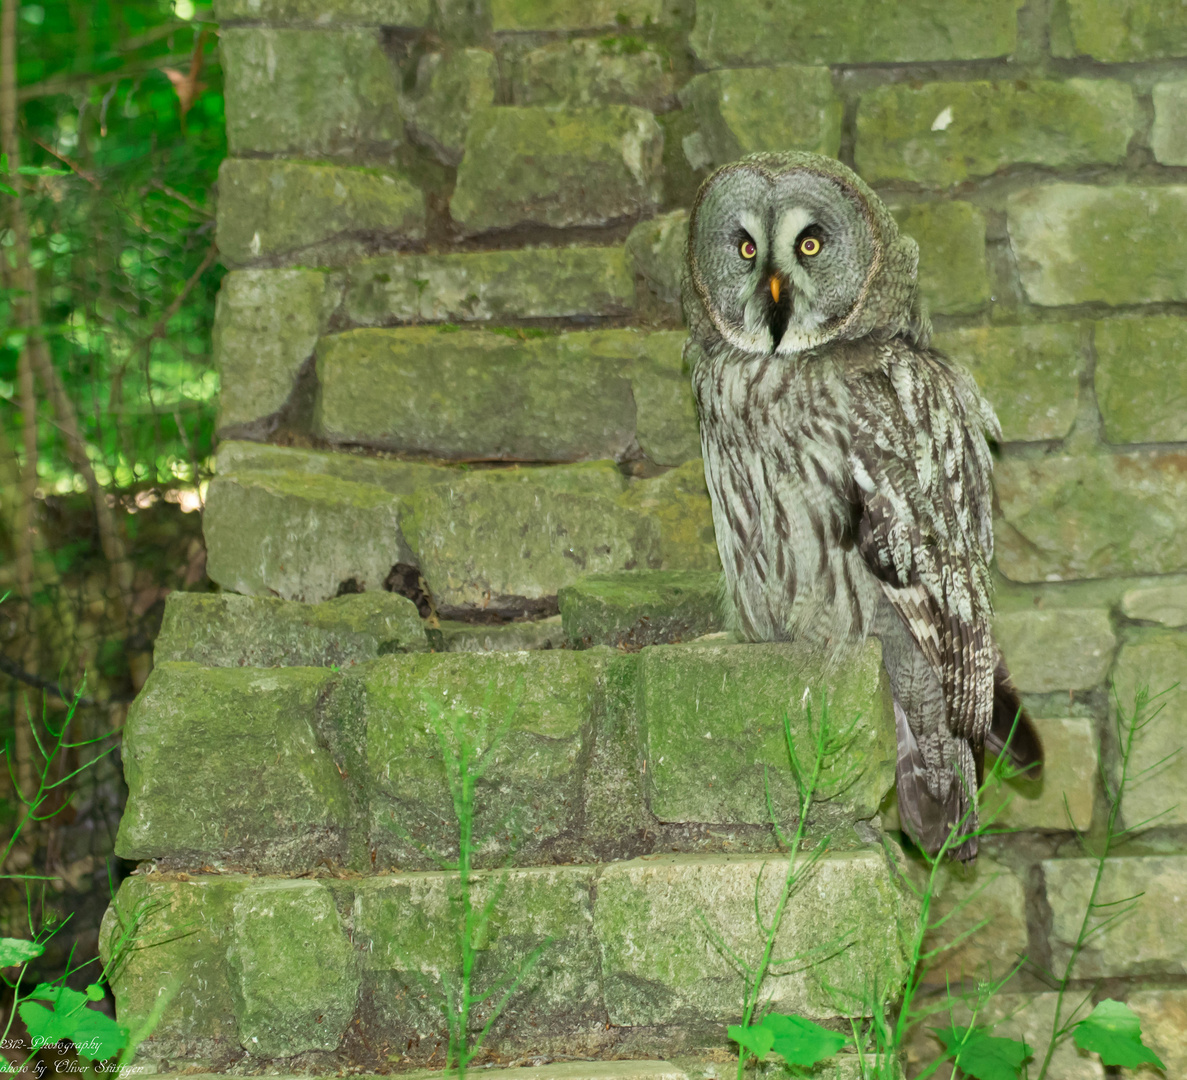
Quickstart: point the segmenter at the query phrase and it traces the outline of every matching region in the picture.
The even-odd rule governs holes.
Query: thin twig
[[[70,168],[73,172],[97,189],[102,186],[94,175],[70,158],[35,136],[25,131],[26,137]]]
[[[150,186],[182,203],[195,212],[208,219],[212,219],[216,216],[213,211],[195,202],[187,196],[159,180],[154,178]]]

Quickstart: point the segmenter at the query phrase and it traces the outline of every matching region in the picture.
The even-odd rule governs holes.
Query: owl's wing
[[[932,351],[916,351],[900,341],[881,346],[879,364],[866,370],[852,390],[853,429],[849,460],[854,482],[855,540],[862,555],[942,684],[950,730],[982,747],[989,732],[994,711],[994,674],[999,658],[992,638],[989,563],[993,551],[991,461],[985,431],[998,435],[997,421],[968,376]]]

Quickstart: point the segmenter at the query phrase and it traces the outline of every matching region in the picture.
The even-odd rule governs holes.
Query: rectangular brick
[[[1182,361],[1187,349],[1187,321],[1178,316],[1155,316],[1150,318],[1104,320],[1094,323],[1094,337],[1097,356],[1095,387],[1107,438],[1112,443],[1187,442],[1187,365]]]
[[[902,233],[914,239],[920,248],[918,272],[920,289],[930,314],[954,314],[974,312],[984,307],[990,296],[985,244],[986,223],[983,213],[971,203],[952,201],[914,204],[894,210],[894,215]]]
[[[1106,62],[1121,62],[1153,60],[1187,55],[1187,10],[1172,0],[1068,0],[1062,21],[1058,16],[1052,32],[1052,52],[1062,57],[1087,56]]]

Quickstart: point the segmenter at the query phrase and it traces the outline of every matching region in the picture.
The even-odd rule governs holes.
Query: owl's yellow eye
[[[799,250],[802,255],[809,256],[814,256],[820,252],[822,245],[819,239],[810,236],[804,238],[799,245]]]
[[[757,249],[755,243],[750,240],[745,240],[740,245],[739,251],[742,257],[747,260],[751,260],[755,258],[757,253]]]

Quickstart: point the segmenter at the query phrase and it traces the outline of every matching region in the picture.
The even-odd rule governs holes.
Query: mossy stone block
[[[1094,323],[1094,336],[1097,358],[1094,378],[1097,397],[1108,440],[1113,443],[1187,442],[1187,365],[1182,361],[1187,349],[1187,321],[1178,316],[1155,316],[1146,318],[1105,320]]]
[[[857,116],[856,169],[871,184],[900,181],[948,187],[975,177],[988,176],[1015,163],[1067,168],[1096,163],[1121,163],[1137,121],[1136,102],[1130,85],[1116,80],[1071,78],[1063,81],[1038,80],[905,83],[894,83],[863,93]]]
[[[1122,811],[1125,823],[1131,827],[1152,818],[1157,825],[1173,826],[1187,824],[1187,762],[1181,749],[1187,727],[1187,641],[1187,635],[1169,630],[1145,630],[1123,645],[1113,672],[1114,698],[1109,702],[1115,718],[1118,700],[1125,719],[1133,718],[1138,692],[1145,689],[1149,697],[1163,695],[1146,708],[1144,717],[1149,718],[1157,707],[1162,709],[1150,722],[1135,733],[1130,772],[1131,780],[1123,800]],[[1118,780],[1114,766],[1114,784]]]
[[[634,305],[634,279],[627,255],[621,246],[600,247],[584,246],[444,254],[387,256],[364,260],[350,267],[345,302],[347,317],[355,325],[378,326],[397,323],[608,317],[626,315]]]
[[[660,528],[659,563],[655,566],[630,566],[623,569],[676,569],[720,572],[721,568],[713,525],[711,504],[705,482],[703,461],[697,457],[652,479],[632,480],[620,502],[656,521]]]
[[[967,368],[997,413],[1005,442],[1041,441],[1064,438],[1072,428],[1079,406],[1079,385],[1087,354],[1087,326],[1082,323],[1067,322],[1012,326],[988,326],[946,331],[934,335],[934,344]]]
[[[324,264],[349,260],[367,247],[367,242],[400,245],[423,238],[425,223],[424,195],[404,177],[378,170],[301,162],[229,158],[220,165],[217,236],[221,255],[231,266],[299,260]]]
[[[1151,135],[1151,145],[1156,161],[1166,165],[1187,165],[1187,79],[1157,83],[1153,89],[1154,120]]]
[[[634,105],[654,112],[669,109],[675,104],[676,81],[664,52],[640,38],[628,36],[552,42],[509,59],[511,100],[514,105],[587,107],[607,104]]]
[[[810,762],[814,751],[813,730],[822,723],[825,707],[832,735],[844,741],[847,749],[826,761],[812,818],[813,832],[833,831],[857,820],[872,818],[894,781],[895,749],[890,697],[876,641],[858,649],[849,661],[832,670],[793,645],[720,645],[705,643],[650,648],[641,655],[638,705],[645,760],[648,806],[660,821],[764,825],[770,821],[767,792],[781,824],[793,826],[798,817],[798,785],[789,767],[783,723],[787,716],[796,753],[802,762]]]
[[[574,648],[586,648],[592,645],[638,648],[652,644],[685,641],[723,629],[720,575],[712,571],[651,571],[641,570],[612,574],[589,575],[558,591],[558,601],[566,637]]]
[[[443,164],[455,166],[461,161],[470,119],[475,109],[494,104],[497,80],[496,60],[492,53],[478,49],[462,49],[448,53],[427,53],[418,61],[416,87],[402,102],[409,140],[428,148]]]
[[[1159,585],[1155,587],[1143,587],[1127,590],[1122,596],[1121,609],[1124,615],[1131,619],[1157,623],[1170,628],[1179,628],[1187,626],[1187,585]]]
[[[172,592],[166,600],[164,617],[154,647],[154,661],[191,661],[206,667],[318,667],[347,666],[394,653],[428,651],[428,642],[416,606],[405,597],[381,590],[357,594],[350,594],[318,604],[302,604],[270,597],[251,597],[228,594]]]
[[[453,220],[466,235],[530,224],[555,227],[598,226],[651,214],[660,201],[663,134],[652,113],[630,106],[606,106],[595,109],[551,109],[531,107],[497,107],[474,112],[450,207]]]
[[[473,762],[482,764],[474,829],[475,856],[486,865],[500,865],[513,849],[517,858],[535,862],[566,833],[573,833],[580,819],[582,782],[590,745],[592,714],[601,658],[592,654],[558,651],[475,654],[434,654],[381,659],[357,674],[364,686],[372,841],[379,865],[421,868],[435,865],[432,857],[457,858],[458,827],[442,752],[442,739],[451,755],[460,754],[465,744]]]
[[[831,72],[827,67],[781,66],[715,71],[693,77],[681,95],[693,109],[707,149],[714,164],[721,165],[753,153],[768,151],[805,150],[835,157],[840,147],[842,104],[833,87]]]
[[[241,668],[203,668],[191,663],[158,663],[129,713],[123,736],[123,763],[129,794],[115,848],[121,857],[135,860],[167,856],[191,862],[247,863],[272,871],[307,871],[323,859],[341,860],[352,814],[343,779],[314,731],[315,702],[334,675],[324,668],[292,668],[275,671]],[[211,812],[210,792],[218,792],[217,808]]]
[[[663,0],[592,0],[576,5],[567,0],[490,0],[492,28],[495,32],[516,31],[594,30],[605,28],[639,28],[661,25],[666,21]]]
[[[1098,302],[1115,305],[1187,300],[1187,251],[1178,239],[1187,229],[1187,185],[1145,187],[1127,184],[1101,187],[1077,184],[1056,184],[1024,189],[1007,198],[1008,231],[1026,296],[1033,303],[1050,306]]]
[[[441,643],[447,652],[511,652],[558,649],[565,647],[566,639],[560,614],[546,618],[498,624],[478,624],[447,620],[440,620]]]
[[[1067,0],[1063,24],[1052,28],[1052,52],[1061,57],[1088,56],[1104,62],[1130,62],[1187,56],[1187,12],[1180,5],[1162,0]]]
[[[688,230],[688,211],[681,209],[640,223],[633,228],[626,241],[626,248],[633,260],[635,272],[642,276],[648,287],[663,303],[679,308],[681,300],[681,278],[685,261]]]
[[[1107,610],[1065,607],[1057,609],[1036,608],[998,614],[994,620],[994,636],[1001,648],[1015,684],[1024,693],[1046,693],[1065,690],[1089,690],[1102,684],[1112,664],[1117,642]]]
[[[312,356],[316,342],[341,294],[324,273],[301,269],[231,271],[223,279],[217,301],[212,338],[213,352],[220,376],[219,427],[224,432],[253,424],[278,412],[291,395],[299,369]]]
[[[227,952],[240,1042],[251,1054],[266,1057],[289,1057],[309,1050],[336,1050],[356,1009],[360,983],[354,947],[347,936],[330,890],[316,881],[288,880],[258,880],[240,891],[233,904],[233,944]]]
[[[755,900],[766,919],[775,908],[785,869],[784,859],[734,856],[662,856],[607,864],[598,879],[593,921],[601,951],[605,1003],[611,1024],[629,1026],[703,1021],[734,1022],[741,1011],[742,981],[734,964],[713,945],[705,923],[738,955],[753,964],[761,957],[765,938],[755,921]],[[804,885],[791,894],[774,944],[777,956],[794,956],[826,948],[832,955],[818,964],[795,965],[790,973],[770,976],[764,987],[774,1011],[821,1019],[843,1015],[850,1000],[860,1001],[870,985],[896,986],[906,970],[896,922],[902,904],[881,851],[862,850],[825,856],[808,872]]]
[[[433,10],[432,0],[338,0],[331,6],[320,0],[214,0],[215,20],[225,24],[237,21],[265,21],[279,23],[316,23],[318,27],[360,25],[417,28],[428,26]]]
[[[932,314],[959,314],[980,310],[991,296],[986,263],[985,240],[986,221],[981,211],[970,203],[953,201],[916,204],[896,210],[894,215],[902,233],[916,240],[919,247],[919,281],[921,292]]]
[[[909,5],[887,4],[874,0],[839,0],[830,4],[799,0],[773,4],[768,0],[699,0],[690,45],[698,60],[706,67],[747,66],[784,63],[833,64],[963,60],[1004,56],[1014,51],[1020,0],[917,0]]]
[[[280,29],[253,27],[224,29],[220,35],[220,54],[225,74],[228,148],[232,156],[263,153],[314,156],[334,156],[387,161],[404,136],[398,106],[399,72],[385,54],[378,29]]]
[[[1175,573],[1187,568],[1187,456],[1176,451],[1117,454],[1059,455],[1036,459],[1007,458],[995,469],[995,484],[1002,516],[996,531],[996,555],[999,568],[1012,581],[1058,581],[1137,574]]]

